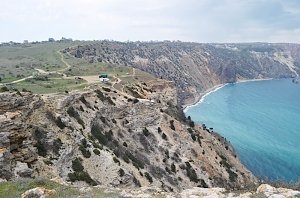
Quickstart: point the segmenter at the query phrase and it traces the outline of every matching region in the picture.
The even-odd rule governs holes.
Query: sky
[[[46,40],[51,37],[57,39],[63,37],[84,40],[101,40],[108,39],[122,41],[138,41],[175,40],[199,42],[203,43],[216,42],[279,42],[300,43],[300,0],[0,0],[0,42],[15,41],[22,42],[23,40],[36,41]]]

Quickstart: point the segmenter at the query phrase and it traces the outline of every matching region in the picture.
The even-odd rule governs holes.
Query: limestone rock
[[[21,195],[22,198],[45,198],[55,194],[57,192],[54,190],[50,190],[45,188],[39,187],[38,187],[28,190]]]
[[[15,169],[15,175],[18,175],[20,177],[30,177],[28,178],[32,177],[33,170],[28,167],[27,163],[23,163],[18,161],[17,162]]]

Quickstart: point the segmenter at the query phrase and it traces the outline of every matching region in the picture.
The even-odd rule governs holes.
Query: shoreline
[[[237,82],[232,83],[228,83],[218,84],[202,92],[201,92],[195,96],[195,100],[192,103],[186,104],[183,105],[183,111],[185,114],[188,109],[193,107],[203,102],[205,98],[205,97],[214,92],[217,91],[222,88],[229,84],[235,84],[249,82],[264,81],[271,80],[275,80],[272,78],[264,78],[262,79],[258,79],[240,80],[235,81]]]
[[[205,97],[214,92],[222,88],[228,84],[229,83],[226,83],[222,84],[218,84],[204,91],[199,93],[195,98],[194,102],[191,102],[193,103],[183,105],[183,109],[184,113],[190,108],[195,106],[202,102],[205,98]]]

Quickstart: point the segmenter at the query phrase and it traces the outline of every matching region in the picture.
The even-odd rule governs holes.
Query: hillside
[[[179,101],[181,105],[192,103],[198,98],[200,93],[218,84],[232,82],[240,80],[270,78],[281,78],[298,76],[300,69],[300,45],[296,44],[276,44],[260,43],[238,44],[205,44],[178,42],[130,42],[126,43],[107,41],[103,41],[93,44],[67,48],[64,52],[72,55],[78,59],[83,59],[90,63],[100,63],[129,66],[137,68],[152,74],[158,77],[174,81],[179,92]]]
[[[231,146],[226,140],[204,126],[195,126],[193,122],[185,119],[181,112],[176,106],[176,90],[173,83],[161,80],[133,83],[122,92],[108,85],[94,85],[81,92],[73,92],[69,94],[61,95],[50,94],[43,96],[33,94],[26,92],[8,92],[0,93],[0,115],[1,169],[0,178],[9,180],[20,177],[38,177],[55,178],[59,181],[70,182],[79,185],[86,184],[119,187],[142,186],[154,185],[169,191],[179,191],[194,186],[207,187],[216,186],[230,188],[240,188],[256,181],[255,177],[240,163]]]
[[[1,73],[0,96],[0,180],[4,186],[10,184],[4,180],[23,182],[22,178],[40,178],[51,179],[61,184],[80,188],[95,185],[108,189],[113,189],[123,196],[133,197],[142,195],[155,197],[179,195],[184,197],[216,193],[222,197],[229,195],[227,190],[253,190],[258,180],[241,163],[229,142],[211,128],[196,124],[182,113],[182,105],[193,103],[206,90],[218,84],[248,79],[297,77],[300,70],[300,44],[266,44],[262,43],[244,44],[205,44],[174,42],[131,42],[127,43],[108,41],[66,43],[44,43],[10,46],[0,46],[0,52],[6,52],[0,56]],[[99,73],[107,73],[110,79],[109,83],[99,83]],[[287,192],[281,189],[273,189],[273,194]],[[0,184],[0,196],[3,191]]]

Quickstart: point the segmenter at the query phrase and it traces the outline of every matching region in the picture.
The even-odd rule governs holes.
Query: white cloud
[[[296,42],[300,43],[300,39],[297,35],[300,27],[300,2],[296,0],[182,0],[69,0],[13,0],[7,1],[1,0],[0,17],[0,35],[1,41],[15,40],[20,41],[25,39],[34,40],[44,40],[50,37],[59,38],[63,36],[78,39],[104,39],[127,40],[177,40],[207,42],[237,42],[260,41],[285,42]]]

